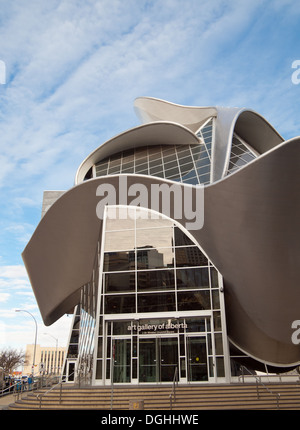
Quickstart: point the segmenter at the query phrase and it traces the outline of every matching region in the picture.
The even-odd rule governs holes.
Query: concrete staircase
[[[296,383],[289,383],[267,384],[268,390],[263,386],[258,387],[258,394],[256,384],[244,384],[218,385],[178,386],[176,390],[176,397],[172,402],[172,410],[232,410],[236,409],[253,410],[290,409],[300,409],[300,385]],[[64,385],[60,402],[60,388],[55,388],[42,397],[41,409],[48,410],[111,410],[111,389],[104,387],[77,388]],[[124,410],[133,409],[131,401],[142,400],[144,410],[170,410],[170,395],[172,387],[160,387],[156,386],[146,387],[114,387],[112,405],[114,410]],[[8,410],[35,410],[40,408],[40,402],[38,396],[46,391],[40,390],[23,395],[23,398],[10,405]],[[278,403],[276,394],[281,394]]]

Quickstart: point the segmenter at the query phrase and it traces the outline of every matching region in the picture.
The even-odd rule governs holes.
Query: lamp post
[[[35,336],[34,349],[33,360],[32,371],[32,375],[34,375],[35,360],[36,352],[37,334],[37,323],[35,318],[29,311],[25,310],[17,309],[16,312],[25,312],[29,314],[34,319],[35,325]]]
[[[55,338],[56,344],[55,360],[54,371],[55,369],[55,374],[58,373],[58,366],[59,368],[58,363],[58,339],[52,335],[48,333],[44,333],[44,335],[46,335],[51,336],[54,340]]]

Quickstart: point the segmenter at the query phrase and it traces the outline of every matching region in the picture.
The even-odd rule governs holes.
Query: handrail
[[[257,397],[259,400],[259,384],[264,388],[272,395],[276,396],[277,405],[277,409],[279,409],[279,407],[280,393],[276,393],[271,390],[262,382],[260,377],[254,374],[252,374],[246,366],[242,365],[241,367],[247,370],[251,376],[252,377],[254,377],[256,381]]]
[[[174,398],[174,402],[176,402],[176,388],[178,385],[178,368],[177,366],[174,372],[173,383],[172,390],[169,396],[170,402],[170,410],[172,410],[173,400],[173,396]]]
[[[43,386],[43,377],[42,379],[36,380],[29,384],[28,382],[25,383],[21,381],[19,381],[1,390],[0,397],[5,396],[10,394],[14,394],[18,400],[21,394],[22,397],[22,394],[27,393],[27,392],[36,390],[42,386]]]
[[[42,402],[42,398],[50,392],[55,388],[60,385],[60,391],[59,404],[61,404],[62,390],[62,384],[67,381],[65,380],[67,379],[63,380],[62,378],[62,380],[53,386],[48,390],[46,392],[37,394],[37,396],[36,396],[39,401],[39,408],[41,409]],[[70,374],[67,376],[69,377],[75,374],[75,372],[74,372]]]
[[[1,396],[9,395],[10,394],[14,394],[25,391],[23,384],[21,384],[18,382],[9,386],[4,389],[0,390],[2,391]],[[4,392],[7,391],[7,393]]]

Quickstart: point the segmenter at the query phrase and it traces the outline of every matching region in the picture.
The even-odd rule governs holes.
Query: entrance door
[[[72,361],[68,360],[67,363],[66,381],[67,382],[74,382],[75,378],[75,373],[76,361]]]
[[[178,366],[178,337],[171,337],[169,338],[161,338],[160,341],[160,381],[165,382],[173,381],[175,371]]]
[[[194,337],[187,337],[188,367],[188,381],[208,381],[207,351],[206,340],[206,336],[196,336]]]
[[[158,337],[154,338],[139,338],[139,382],[169,382],[173,380],[175,371],[178,366],[178,337],[163,337],[161,338]]]
[[[131,382],[131,339],[121,338],[122,339],[115,338],[113,342],[113,354],[112,367],[113,381],[117,383],[126,383]]]

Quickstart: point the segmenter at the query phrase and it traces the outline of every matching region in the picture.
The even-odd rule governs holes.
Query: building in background
[[[65,358],[66,348],[64,347],[43,347],[38,344],[36,345],[35,364],[34,375],[45,374],[49,374],[60,375],[62,371]],[[23,368],[23,375],[28,375],[32,374],[32,367],[34,352],[34,344],[26,344],[26,350],[25,354],[26,358],[26,364]]]
[[[285,141],[262,116],[249,109],[213,107],[186,107],[155,99],[142,97],[135,100],[135,108],[142,124],[115,137],[99,146],[79,166],[73,188],[65,192],[45,192],[42,219],[22,254],[44,322],[49,326],[64,314],[73,312],[74,318],[67,352],[64,373],[69,381],[80,374],[96,385],[125,384],[170,383],[177,372],[179,384],[233,382],[242,364],[252,371],[263,370],[286,372],[300,363],[300,347],[291,340],[293,320],[299,320],[300,216],[299,181],[300,138]]]

